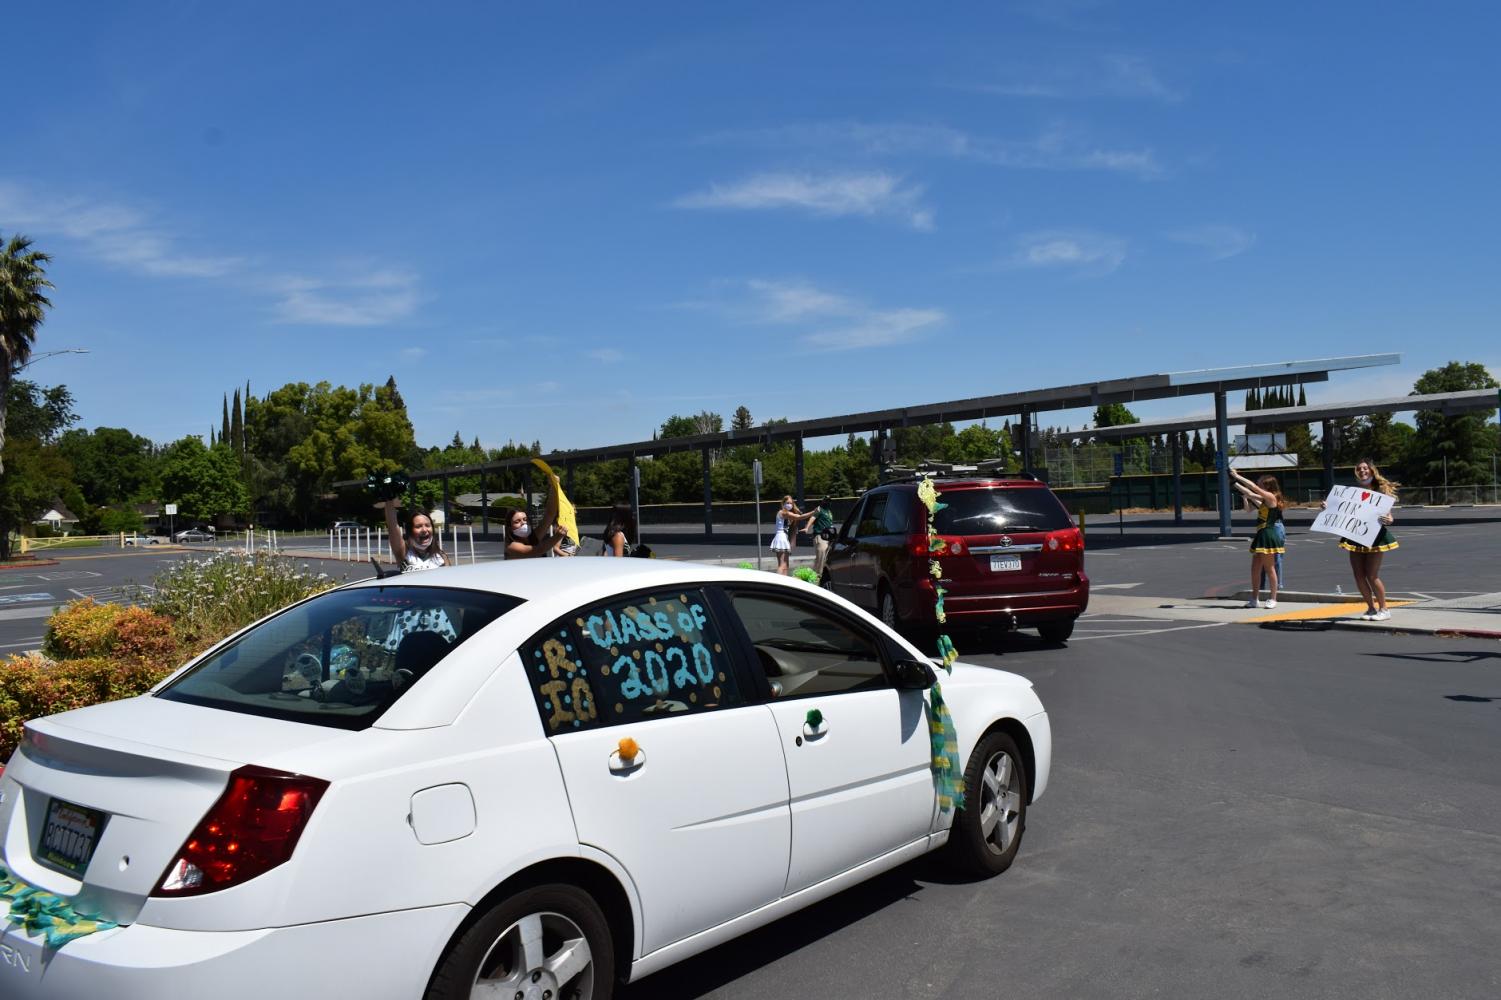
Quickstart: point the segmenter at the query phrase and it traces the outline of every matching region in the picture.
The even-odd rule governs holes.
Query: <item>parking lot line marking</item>
[[[1137,631],[1117,632],[1100,635],[1093,635],[1071,641],[1091,641],[1097,639],[1130,637],[1148,635],[1187,630],[1221,627],[1231,623],[1223,622],[1213,622],[1209,623]]]
[[[37,648],[43,640],[43,636],[37,636],[22,641],[9,643],[0,644],[0,649],[5,649],[21,647]]]
[[[1367,606],[1363,600],[1355,603],[1328,604],[1300,610],[1247,619],[1244,623],[1253,624],[1282,621],[1311,620],[1344,617],[1352,617],[1364,611]],[[1412,601],[1388,601],[1387,607],[1396,607],[1416,603]]]
[[[49,617],[53,614],[54,608],[51,604],[0,610],[0,620],[5,621],[32,618],[44,618]]]

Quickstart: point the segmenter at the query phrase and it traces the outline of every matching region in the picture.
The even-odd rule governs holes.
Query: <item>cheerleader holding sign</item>
[[[1354,487],[1335,487],[1321,506],[1323,511],[1314,522],[1313,530],[1340,535],[1340,547],[1348,552],[1356,585],[1367,604],[1367,609],[1360,619],[1382,621],[1390,619],[1384,586],[1379,575],[1385,553],[1399,548],[1398,543],[1388,526],[1395,521],[1391,513],[1396,494],[1396,484],[1383,477],[1373,462],[1368,459],[1358,463],[1354,470],[1358,485]]]

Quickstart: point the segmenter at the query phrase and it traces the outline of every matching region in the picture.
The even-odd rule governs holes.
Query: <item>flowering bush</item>
[[[189,650],[196,651],[271,613],[336,585],[326,574],[315,572],[289,558],[267,553],[248,554],[226,552],[207,559],[185,559],[158,575],[147,601],[152,611],[171,617],[177,637]]]
[[[0,663],[0,764],[7,760],[20,741],[25,720],[144,693],[192,654],[276,610],[333,587],[337,582],[283,557],[267,554],[226,553],[207,559],[187,559],[167,569],[154,582],[153,590],[142,593],[150,608],[97,603],[87,598],[61,608],[49,619],[42,655],[12,656]]]
[[[137,658],[89,657],[56,661],[40,655],[10,656],[0,664],[0,763],[7,761],[19,743],[24,721],[93,704],[143,694],[170,671],[172,664],[156,664]]]
[[[178,646],[171,619],[143,608],[97,603],[90,598],[84,598],[59,610],[49,619],[43,645],[43,653],[53,659],[71,659],[111,656],[121,659],[139,660],[158,665],[168,664],[176,658]]]

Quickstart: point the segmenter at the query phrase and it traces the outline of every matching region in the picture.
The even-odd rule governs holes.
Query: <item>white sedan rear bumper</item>
[[[15,1000],[101,1000],[158,1000],[167,996],[212,997],[218,1000],[343,996],[378,998],[420,998],[445,943],[470,910],[461,903],[287,927],[235,932],[199,932],[164,929],[136,924],[76,939],[54,950],[45,948],[43,938],[4,922],[8,906],[0,901],[0,996]]]

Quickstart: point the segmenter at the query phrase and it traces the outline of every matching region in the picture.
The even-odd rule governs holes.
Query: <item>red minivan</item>
[[[938,555],[942,579],[931,576],[926,510],[918,498],[916,480],[891,482],[872,488],[862,496],[831,543],[821,585],[870,610],[888,624],[906,631],[929,632],[935,630],[935,587],[942,586],[948,626],[1036,627],[1045,641],[1062,642],[1072,634],[1074,622],[1087,608],[1090,584],[1084,570],[1084,538],[1057,497],[1045,484],[1029,476],[934,479],[943,508],[935,516],[935,531],[944,543]]]

